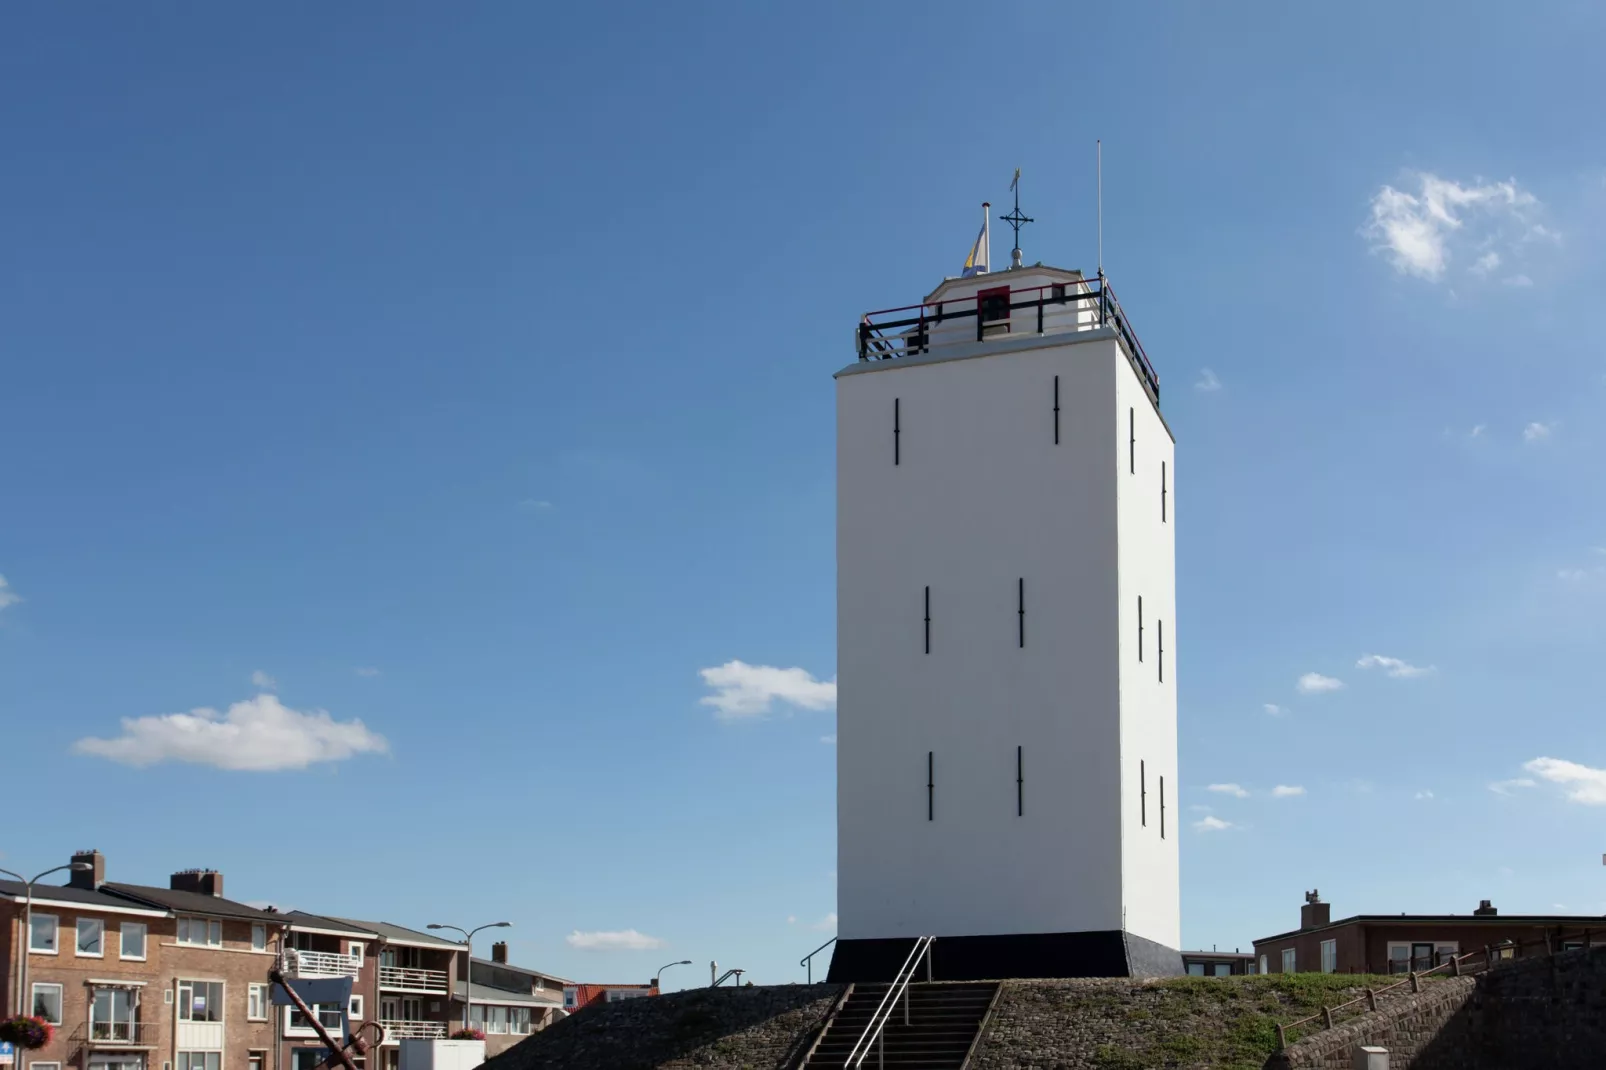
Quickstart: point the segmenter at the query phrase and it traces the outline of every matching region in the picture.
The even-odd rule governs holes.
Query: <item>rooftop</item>
[[[32,897],[35,904],[46,903],[70,903],[112,911],[137,911],[165,915],[166,909],[149,910],[124,898],[101,891],[68,886],[42,885],[35,884]],[[27,887],[19,882],[0,879],[0,894],[22,902],[27,899]]]
[[[101,888],[114,896],[146,903],[179,913],[196,914],[249,920],[277,924],[285,924],[285,915],[276,912],[263,910],[221,897],[202,893],[149,886],[107,882]]]
[[[386,943],[458,951],[462,949],[462,943],[442,939],[429,934],[387,922],[365,921],[325,916],[325,920],[349,927],[359,928],[382,938]]]
[[[1520,915],[1498,914],[1401,914],[1386,915],[1357,915],[1306,928],[1300,928],[1254,940],[1256,945],[1353,924],[1436,924],[1485,927],[1516,926],[1557,926],[1567,929],[1581,930],[1592,928],[1606,935],[1606,915]]]

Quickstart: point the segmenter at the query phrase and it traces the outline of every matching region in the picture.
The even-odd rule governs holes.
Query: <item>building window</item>
[[[1292,973],[1296,972],[1296,949],[1292,948],[1288,948],[1283,950],[1281,954],[1282,960],[1281,972],[1285,973]]]
[[[338,1003],[319,1003],[313,1005],[313,1009],[324,1028],[333,1032],[338,1032],[343,1028],[344,1020],[343,1008]],[[286,1030],[309,1032],[313,1031],[313,1027],[302,1013],[294,1007],[287,1007],[288,1017]]]
[[[1010,290],[1008,285],[980,290],[977,295],[980,320],[984,325],[1008,320],[1010,316]]]
[[[250,1051],[248,1054],[248,1061],[247,1070],[266,1070],[266,1057],[267,1053],[264,1051]]]
[[[89,1038],[96,1041],[133,1042],[138,1040],[135,1018],[134,992],[126,988],[96,987],[93,992],[90,1004],[89,1019]],[[97,1063],[106,1061],[97,1058]]]
[[[1269,971],[1268,956],[1264,954],[1260,954],[1258,961],[1258,973],[1265,976]]]
[[[253,923],[251,929],[251,946],[254,951],[265,951],[267,947],[267,926],[262,923]]]
[[[42,1062],[33,1060],[29,1060],[27,1065],[33,1070],[61,1070],[61,1064],[57,1062]]]
[[[1217,963],[1212,965],[1211,976],[1224,977],[1232,976],[1232,968],[1230,963]]]
[[[58,950],[59,922],[55,915],[34,913],[31,916],[29,950],[34,953],[57,954]]]
[[[348,1018],[355,1020],[361,1020],[364,1016],[364,997],[361,995],[352,995],[349,1002],[347,1014]]]
[[[177,920],[177,943],[193,946],[222,947],[221,921],[197,917],[181,916]]]
[[[178,1016],[180,1020],[196,1022],[220,1022],[224,1021],[223,1008],[223,982],[181,980],[177,983],[178,1001]],[[181,1061],[180,1070],[188,1070]]]
[[[518,1035],[525,1035],[531,1033],[531,1009],[527,1007],[508,1008],[509,1024],[509,1032]]]
[[[144,960],[146,956],[147,927],[145,923],[122,922],[120,926],[120,958],[131,960]]]
[[[52,983],[33,983],[32,988],[32,1015],[55,1025],[62,1025],[63,985]]]
[[[76,923],[76,956],[81,957],[104,957],[105,922],[101,919],[80,917]]]
[[[1337,969],[1336,939],[1321,940],[1320,947],[1320,955],[1321,973],[1335,973]]]
[[[216,1051],[200,1052],[181,1052],[177,1053],[175,1066],[177,1070],[220,1070],[221,1053]]]
[[[1206,976],[1206,967],[1204,963],[1200,962],[1191,962],[1187,964],[1186,971],[1189,976],[1197,976],[1201,977]]]
[[[470,1010],[470,1026],[484,1031],[485,1027],[486,1011],[487,1008],[481,1005],[471,1005]]]
[[[247,1016],[249,1020],[259,1021],[268,1019],[268,1010],[269,996],[267,984],[253,983],[248,986],[248,1005]]]
[[[321,1048],[303,1048],[292,1048],[292,1059],[291,1070],[314,1070],[327,1056],[327,1052]]]
[[[348,956],[354,963],[360,964],[365,955],[365,946],[363,942],[353,941],[349,943]]]

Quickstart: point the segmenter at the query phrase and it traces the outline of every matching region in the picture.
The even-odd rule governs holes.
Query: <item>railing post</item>
[[[1366,997],[1368,1002],[1369,1010],[1373,1012],[1377,1011],[1377,998],[1375,988],[1368,987],[1365,991]]]
[[[884,1030],[878,1036],[878,1068],[884,1069],[884,1041],[885,1035]]]
[[[1451,960],[1451,970],[1452,976],[1461,977],[1461,960],[1459,955],[1452,955]]]
[[[934,947],[934,939],[927,944],[925,965],[926,967],[926,980],[929,984],[933,979],[933,970],[932,959]]]
[[[1333,1026],[1332,1009],[1325,1006],[1323,1008],[1324,1027],[1330,1030]]]
[[[1286,1047],[1286,1038],[1284,1025],[1280,1022],[1276,1024],[1277,1046],[1277,1050],[1282,1052]]]
[[[1037,301],[1037,333],[1040,334],[1044,333],[1044,299],[1040,289]]]
[[[1419,974],[1413,969],[1409,975],[1410,987],[1412,992],[1416,993],[1420,992]]]

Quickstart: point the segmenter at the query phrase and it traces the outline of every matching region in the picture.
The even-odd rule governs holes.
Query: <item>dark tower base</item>
[[[1176,976],[1184,973],[1179,951],[1119,930],[1087,932],[950,937],[938,937],[932,945],[932,979],[942,981],[968,981],[1012,978],[1147,977]],[[835,946],[827,980],[833,983],[892,981],[914,946],[914,938],[839,940]]]

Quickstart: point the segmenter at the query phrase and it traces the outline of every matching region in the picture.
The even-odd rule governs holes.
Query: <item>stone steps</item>
[[[905,1014],[901,998],[884,1030],[879,1044],[860,1065],[867,1067],[894,1067],[927,1070],[960,1070],[999,986],[994,982],[978,983],[915,983],[907,989],[909,1025],[904,1024]],[[834,1070],[845,1066],[848,1055],[859,1040],[889,988],[888,984],[859,984],[827,1026],[826,1031],[805,1065],[808,1070]]]

